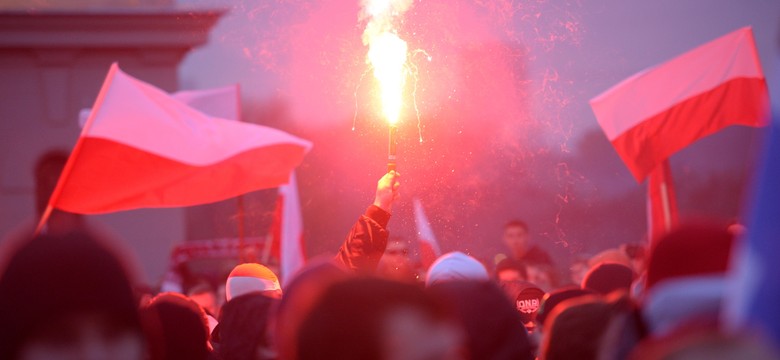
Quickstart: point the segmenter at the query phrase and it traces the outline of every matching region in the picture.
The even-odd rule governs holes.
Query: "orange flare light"
[[[403,89],[405,81],[405,65],[407,58],[407,43],[392,32],[382,32],[370,40],[367,58],[373,68],[373,72],[375,77],[379,83],[380,88],[383,113],[385,117],[391,126],[395,125],[399,119],[402,103]]]

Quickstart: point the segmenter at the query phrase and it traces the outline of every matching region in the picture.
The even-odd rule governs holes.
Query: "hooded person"
[[[491,281],[455,280],[433,283],[428,289],[429,293],[449,308],[456,315],[466,332],[466,346],[469,359],[533,359],[533,348],[519,313],[507,298],[506,294]]]
[[[215,351],[220,360],[268,360],[277,358],[270,333],[271,322],[270,320],[272,308],[277,304],[278,300],[264,295],[259,292],[254,292],[235,297],[225,304],[222,310],[218,330],[215,334],[214,343],[218,344]]]
[[[431,286],[438,283],[459,280],[468,280],[485,281],[489,280],[489,275],[484,265],[474,258],[463,253],[457,251],[445,254],[441,256],[431,265],[426,276],[426,286]]]
[[[721,310],[721,303],[726,292],[725,275],[728,268],[733,236],[726,228],[705,224],[688,224],[680,227],[661,238],[652,249],[647,268],[645,295],[642,301],[642,315],[652,336],[660,336],[668,333],[681,326],[692,323],[717,325]]]
[[[0,359],[125,359],[140,360],[145,358],[143,334],[130,279],[123,263],[96,238],[86,233],[72,233],[64,235],[39,236],[22,244],[10,259],[0,278],[0,318],[4,322],[0,329]]]

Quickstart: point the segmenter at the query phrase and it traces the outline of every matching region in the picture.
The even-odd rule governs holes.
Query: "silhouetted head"
[[[510,258],[505,258],[499,262],[496,266],[495,273],[495,277],[497,281],[517,281],[521,280],[523,281],[527,280],[527,273],[524,265],[518,261]]]
[[[612,263],[602,263],[593,267],[586,275],[582,284],[582,288],[589,289],[601,294],[606,295],[616,290],[630,291],[635,275],[632,269],[622,264]]]
[[[451,281],[432,285],[428,290],[432,295],[451,309],[466,331],[467,337],[466,343],[470,359],[533,359],[532,347],[522,320],[516,308],[508,299],[505,293],[495,284],[489,281]]]
[[[219,325],[215,330],[215,342],[219,344],[217,352],[221,360],[256,360],[276,359],[276,353],[273,346],[270,331],[272,309],[279,301],[258,292],[253,292],[233,298],[224,305]]]
[[[459,331],[448,319],[442,308],[417,286],[378,279],[355,279],[335,284],[326,291],[301,326],[298,336],[297,357],[302,360],[315,359],[387,359],[453,359],[458,357]]]
[[[208,327],[205,312],[196,302],[178,293],[162,293],[153,298],[148,305],[142,308],[141,312],[150,347],[151,360],[184,359],[207,359],[210,351],[208,347]]]
[[[142,332],[130,280],[121,261],[87,233],[73,233],[66,235],[37,237],[23,244],[10,259],[0,278],[0,301],[0,359],[33,358],[84,358],[88,352],[115,359],[142,359],[144,349]]]
[[[331,285],[348,279],[350,275],[341,268],[330,261],[312,262],[296,274],[286,287],[285,294],[278,306],[276,326],[276,336],[277,348],[281,359],[294,359],[296,348],[296,335],[301,324],[312,308],[324,293]]]

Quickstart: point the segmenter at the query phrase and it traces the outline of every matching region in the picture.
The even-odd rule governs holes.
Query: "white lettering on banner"
[[[524,313],[533,313],[537,311],[540,305],[539,299],[526,299],[524,300],[517,300],[516,303],[517,310]]]

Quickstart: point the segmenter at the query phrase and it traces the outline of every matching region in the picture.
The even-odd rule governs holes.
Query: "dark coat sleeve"
[[[360,274],[368,274],[373,273],[376,269],[379,261],[385,251],[389,234],[386,228],[391,214],[376,206],[372,205],[367,208],[364,214],[362,214],[354,225],[341,246],[336,256],[336,260],[348,269]]]

